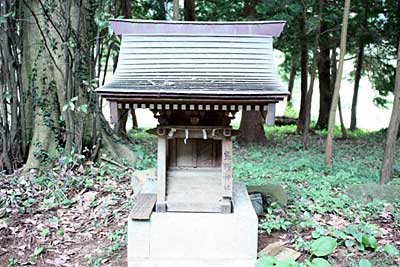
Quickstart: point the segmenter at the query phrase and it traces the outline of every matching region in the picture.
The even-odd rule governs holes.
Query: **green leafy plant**
[[[268,233],[269,235],[274,230],[287,230],[290,225],[293,223],[289,221],[280,215],[275,214],[274,212],[278,207],[276,203],[272,203],[267,209],[265,217],[261,220],[261,229]]]
[[[337,246],[337,242],[335,238],[325,236],[319,238],[315,240],[311,243],[311,250],[312,254],[318,257],[321,257],[326,256],[330,254],[335,250]]]

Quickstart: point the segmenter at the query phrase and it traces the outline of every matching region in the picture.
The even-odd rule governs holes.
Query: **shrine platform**
[[[254,267],[257,255],[257,245],[258,219],[250,201],[245,185],[240,183],[235,183],[233,187],[233,212],[229,214],[215,213],[169,212],[153,212],[149,221],[140,221],[128,220],[128,267],[248,267]],[[157,181],[146,181],[141,193],[157,193]]]

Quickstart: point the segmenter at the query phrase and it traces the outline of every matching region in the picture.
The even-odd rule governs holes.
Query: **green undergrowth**
[[[289,246],[308,256],[299,263],[294,261],[282,262],[270,257],[261,259],[258,266],[330,266],[326,263],[338,266],[396,266],[400,263],[396,238],[400,239],[400,200],[389,203],[375,198],[372,202],[367,199],[365,201],[355,200],[346,194],[349,187],[356,184],[378,184],[385,135],[383,131],[371,132],[360,130],[348,132],[349,139],[341,139],[340,127],[335,129],[335,136],[333,168],[325,167],[324,158],[326,131],[317,131],[310,136],[309,149],[303,150],[301,144],[301,136],[296,134],[296,129],[293,125],[292,126],[266,127],[268,145],[240,147],[234,143],[234,164],[233,168],[234,178],[249,185],[280,184],[285,188],[288,196],[288,206],[280,207],[274,203],[270,203],[265,215],[260,217],[260,229],[268,235],[290,234]],[[137,163],[139,168],[155,166],[155,140],[139,130],[132,133],[137,139],[138,158],[142,157]],[[326,255],[317,257],[312,250],[312,243],[322,237],[332,237],[338,246]],[[400,160],[396,159],[395,165],[393,185],[400,185]],[[346,265],[339,265],[342,260]]]

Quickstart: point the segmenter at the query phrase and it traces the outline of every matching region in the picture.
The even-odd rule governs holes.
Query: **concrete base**
[[[235,184],[232,201],[234,212],[230,214],[208,213],[193,213],[153,212],[150,221],[128,221],[128,267],[135,267],[254,267],[257,255],[257,242],[258,220],[247,193],[246,187],[242,184]],[[142,192],[147,193],[154,192],[155,186],[150,182],[144,186]]]

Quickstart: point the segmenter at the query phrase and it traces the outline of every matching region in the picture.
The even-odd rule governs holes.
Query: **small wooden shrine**
[[[278,36],[284,27],[284,22],[175,22],[157,21],[111,20],[114,32],[122,36],[118,65],[111,82],[96,90],[100,97],[109,101],[112,123],[118,122],[118,109],[127,109],[148,108],[153,112],[159,123],[158,127],[150,131],[158,136],[158,162],[157,171],[158,187],[156,212],[215,212],[228,213],[232,212],[232,137],[235,133],[229,125],[236,112],[244,110],[268,111],[268,118],[273,119],[276,103],[282,100],[289,92],[280,84],[273,61],[273,37]]]

